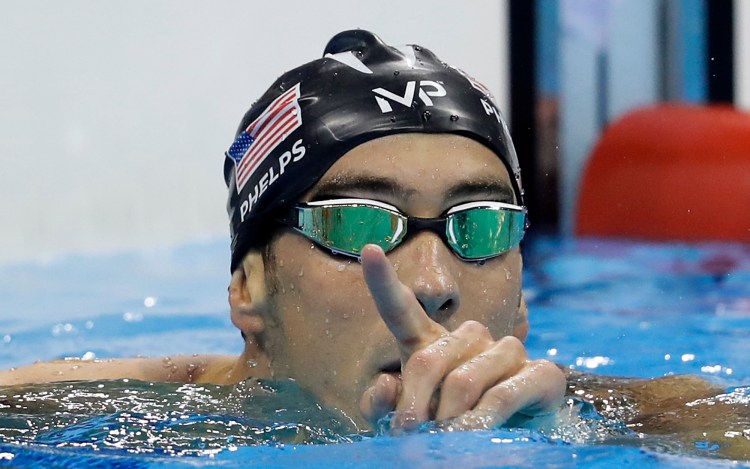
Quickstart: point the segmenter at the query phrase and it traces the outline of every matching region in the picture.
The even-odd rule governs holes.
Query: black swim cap
[[[249,249],[259,247],[267,241],[272,227],[268,220],[277,209],[293,204],[318,181],[337,159],[358,145],[376,138],[399,133],[450,133],[466,136],[483,144],[497,154],[509,171],[518,203],[522,203],[519,164],[506,124],[487,89],[463,72],[439,60],[431,51],[416,45],[397,47],[388,46],[376,35],[363,29],[340,32],[330,40],[324,52],[324,57],[305,64],[282,75],[245,115],[237,132],[236,139],[226,154],[224,174],[229,191],[227,208],[230,219],[232,260],[230,269],[235,270]]]

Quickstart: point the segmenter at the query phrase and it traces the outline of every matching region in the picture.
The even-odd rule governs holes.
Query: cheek
[[[486,325],[494,337],[498,338],[512,334],[518,314],[521,292],[522,278],[520,256],[513,252],[495,262],[490,261],[482,266],[472,265],[470,269],[465,269],[462,275],[461,290],[461,308],[464,312],[458,320],[463,321],[470,319],[476,320]]]
[[[296,248],[285,251],[301,253],[295,256],[287,256],[284,260],[278,259],[279,294],[285,299],[276,303],[284,310],[285,323],[289,326],[302,321],[311,336],[333,338],[351,330],[355,325],[360,324],[372,315],[374,305],[364,282],[360,264],[354,259],[330,256],[318,247],[307,241],[295,240],[287,244]]]

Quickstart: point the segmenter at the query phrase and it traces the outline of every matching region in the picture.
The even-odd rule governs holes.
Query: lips
[[[397,373],[401,371],[401,363],[399,360],[395,360],[386,364],[386,365],[380,368],[380,372],[389,373]]]

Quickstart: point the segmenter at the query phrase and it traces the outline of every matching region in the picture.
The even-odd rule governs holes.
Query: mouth
[[[400,360],[397,360],[390,362],[385,365],[378,370],[382,373],[400,373],[401,371],[401,364]]]

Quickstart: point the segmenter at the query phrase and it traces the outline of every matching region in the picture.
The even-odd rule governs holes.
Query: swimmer
[[[464,72],[439,60],[430,50],[417,46],[390,47],[372,33],[359,30],[338,33],[328,44],[322,57],[283,74],[245,115],[223,161],[232,238],[229,298],[231,319],[246,343],[240,356],[191,356],[163,358],[145,358],[87,361],[71,371],[70,362],[39,363],[0,373],[0,385],[56,381],[129,378],[147,381],[175,381],[232,384],[251,378],[291,378],[327,405],[344,413],[361,429],[371,428],[382,416],[393,415],[393,425],[407,428],[426,421],[449,422],[455,428],[489,428],[558,412],[567,392],[591,399],[636,400],[644,417],[717,393],[718,389],[694,377],[669,377],[651,380],[619,380],[599,378],[568,371],[546,360],[529,359],[524,344],[530,326],[522,289],[522,260],[519,248],[527,226],[519,164],[506,124],[486,88]],[[643,418],[638,431],[646,431],[649,423]]]

